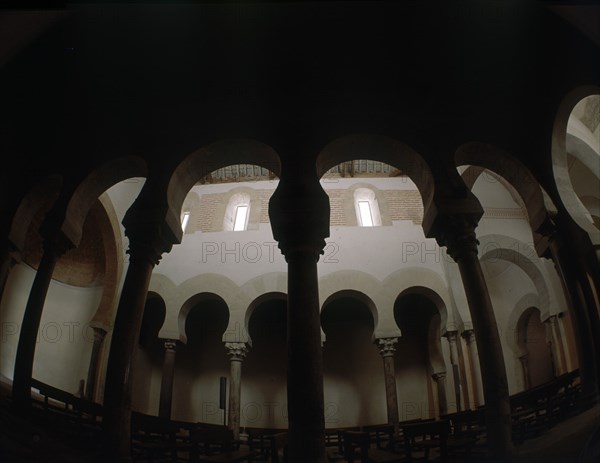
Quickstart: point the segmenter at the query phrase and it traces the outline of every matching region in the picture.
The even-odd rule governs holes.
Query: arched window
[[[366,227],[381,226],[381,217],[376,196],[372,189],[364,188],[357,188],[354,193],[354,197],[355,209],[359,226]]]
[[[190,216],[190,212],[188,211],[182,213],[181,222],[182,231],[185,233],[189,220]]]
[[[226,209],[225,214],[223,228],[226,231],[243,231],[247,229],[249,214],[250,216],[250,199],[249,195],[242,193],[237,193],[231,197]]]

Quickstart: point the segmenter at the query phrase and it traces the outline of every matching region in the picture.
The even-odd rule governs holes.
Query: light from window
[[[233,230],[236,231],[241,231],[245,230],[246,225],[246,221],[248,210],[248,205],[240,205],[236,207],[236,211]]]
[[[190,216],[190,212],[184,212],[182,219],[181,228],[182,226],[182,231],[185,232],[187,226],[189,221]]]
[[[372,227],[373,223],[370,205],[370,201],[358,201],[358,203],[362,226],[368,227]]]

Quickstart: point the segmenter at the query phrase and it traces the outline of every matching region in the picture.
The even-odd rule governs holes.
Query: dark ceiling
[[[106,158],[135,154],[146,157],[151,169],[169,169],[193,150],[221,138],[253,138],[273,146],[285,163],[312,163],[321,148],[336,137],[359,132],[386,134],[412,146],[431,163],[453,163],[453,153],[459,145],[472,141],[492,143],[520,157],[542,178],[549,170],[551,125],[562,97],[575,86],[600,83],[600,57],[598,44],[542,2],[506,1],[305,2],[142,4],[76,4],[40,19],[30,31],[14,26],[14,21],[29,21],[7,13],[0,16],[0,24],[12,24],[3,35],[14,39],[0,51],[2,145],[5,151],[20,154],[12,160],[23,169],[84,169]]]

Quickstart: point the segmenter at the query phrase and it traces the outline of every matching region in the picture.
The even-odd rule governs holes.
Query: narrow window
[[[246,221],[248,210],[248,205],[239,205],[236,209],[233,231],[242,231],[246,229]]]
[[[373,227],[373,222],[370,205],[370,201],[358,201],[359,210],[360,214],[361,221],[361,225],[365,227]]]
[[[181,228],[182,226],[182,231],[185,232],[187,226],[189,221],[190,216],[190,212],[184,212],[182,219]]]

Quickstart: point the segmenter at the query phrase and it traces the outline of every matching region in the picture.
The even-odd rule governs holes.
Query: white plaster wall
[[[534,284],[523,270],[514,264],[503,261],[497,261],[483,260],[481,263],[491,299],[503,349],[506,370],[510,395],[523,390],[522,370],[519,361],[507,342],[507,331],[512,334],[517,328],[512,322],[510,315],[520,299],[527,294],[536,292]]]
[[[218,337],[211,336],[210,341],[194,347],[183,345],[179,345],[176,356],[174,382],[174,392],[172,404],[172,415],[173,419],[188,421],[198,421],[216,424],[223,424],[223,411],[219,407],[219,399],[220,377],[229,377],[229,361],[226,355],[225,347]],[[155,399],[155,404],[159,402],[159,390]],[[160,376],[158,382],[160,386]]]
[[[88,324],[97,308],[102,294],[102,288],[80,288],[52,281],[49,288],[41,320],[33,367],[33,378],[72,393],[77,393],[80,379],[86,380],[93,341],[93,333]],[[0,315],[3,331],[0,350],[2,375],[12,379],[18,340],[18,330],[21,324],[31,285],[35,277],[35,270],[24,264],[19,264],[11,271],[3,299]]]
[[[426,353],[424,347],[425,341],[407,337],[401,337],[398,342],[395,357],[395,361],[396,379],[400,421],[421,418],[429,418],[433,404],[430,403],[428,392],[428,377]]]
[[[355,426],[359,423],[366,425],[386,423],[387,419],[383,362],[377,348],[371,341],[372,328],[363,323],[351,322],[340,322],[330,324],[326,342],[323,347],[324,377],[324,394],[327,412],[326,421],[326,427],[336,427]]]
[[[142,349],[138,344],[136,347],[136,352],[133,359],[132,372],[133,383],[132,384],[132,410],[148,414],[157,415],[159,407],[160,387],[162,375],[162,353],[161,345],[156,341],[151,349]]]
[[[0,320],[2,331],[0,347],[0,374],[12,380],[14,371],[15,360],[18,343],[20,328],[28,296],[35,274],[31,268],[23,264],[18,264],[10,272],[0,306]]]

